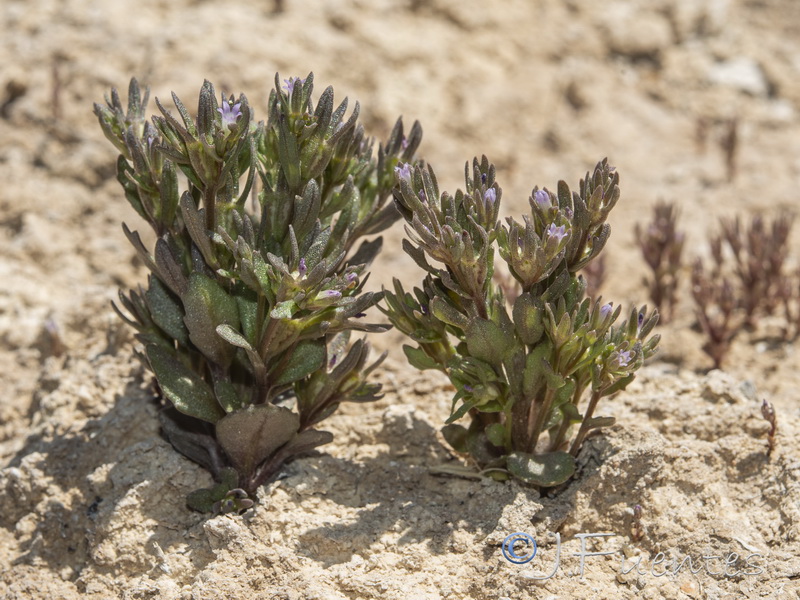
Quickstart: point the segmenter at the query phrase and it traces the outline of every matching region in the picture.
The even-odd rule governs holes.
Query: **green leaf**
[[[523,293],[515,300],[513,310],[513,318],[516,330],[521,340],[524,344],[533,345],[540,339],[544,331],[544,322],[543,313],[540,306],[534,299],[530,293]]]
[[[258,465],[268,458],[295,436],[300,424],[299,416],[289,409],[271,404],[248,405],[248,407],[231,413],[219,420],[216,427],[217,440],[240,475],[246,477],[250,476]]]
[[[490,442],[496,446],[500,447],[504,447],[505,443],[505,427],[499,423],[491,423],[485,430],[486,435]]]
[[[439,369],[442,367],[434,359],[430,357],[421,349],[412,347],[407,345],[403,345],[403,350],[410,364],[414,367],[420,370],[433,369]]]
[[[463,330],[467,330],[469,323],[468,318],[450,304],[444,298],[436,296],[430,303],[430,310],[436,318],[445,323]]]
[[[514,338],[506,334],[498,325],[491,321],[479,318],[474,318],[467,327],[466,334],[466,341],[470,355],[493,365],[500,365],[510,354],[514,349]]]
[[[257,295],[240,281],[234,287],[234,296],[238,307],[241,324],[241,330],[246,339],[251,341],[251,345],[255,341],[260,324],[257,319],[258,313],[258,300]]]
[[[229,491],[236,488],[238,483],[238,476],[235,470],[229,467],[221,470],[221,482],[211,488],[205,488],[196,490],[188,495],[187,500],[187,504],[190,508],[199,512],[213,512],[214,504],[225,498]]]
[[[324,340],[309,340],[298,343],[293,352],[285,368],[279,375],[274,385],[283,385],[297,381],[309,375],[324,366],[326,357],[326,349]]]
[[[635,374],[630,374],[616,381],[607,388],[602,391],[604,396],[612,394],[625,389],[635,378]]]
[[[225,378],[215,378],[214,385],[214,390],[218,403],[222,406],[226,413],[230,413],[241,408],[243,404],[237,392],[235,387],[227,377]]]
[[[509,454],[507,461],[507,468],[514,476],[524,481],[544,487],[552,487],[567,481],[575,472],[575,459],[567,452],[560,451],[536,455],[516,451]]]
[[[193,272],[189,280],[188,290],[182,298],[186,314],[184,321],[189,331],[191,341],[206,357],[222,367],[227,367],[233,359],[236,350],[218,335],[216,329],[225,323],[235,330],[239,328],[239,316],[236,301],[216,281],[197,272]]]
[[[446,421],[446,425],[450,424],[464,416],[470,409],[474,407],[478,403],[473,400],[471,401],[466,401],[462,402],[458,409],[455,410]]]
[[[327,431],[322,431],[309,429],[299,433],[295,436],[284,446],[278,451],[282,460],[286,460],[287,458],[308,452],[319,446],[327,444],[333,441],[333,434]]]
[[[270,317],[277,319],[291,319],[294,314],[298,309],[297,304],[293,300],[289,300],[278,303],[273,309],[270,314]]]
[[[145,294],[145,298],[151,317],[157,326],[161,329],[170,337],[183,345],[187,345],[189,340],[188,333],[183,320],[184,313],[180,302],[157,277],[150,275],[149,280],[149,288]]]
[[[217,422],[225,413],[218,403],[211,389],[201,377],[174,357],[170,351],[151,343],[144,350],[164,395],[181,413],[212,423]]]
[[[266,373],[266,367],[260,355],[241,334],[228,325],[220,325],[217,329],[217,334],[223,339],[235,347],[242,348],[246,352],[258,381],[262,381]]]
[[[616,419],[613,417],[593,417],[586,422],[587,429],[596,429],[613,426],[616,422]]]
[[[452,423],[443,427],[441,431],[443,436],[453,449],[461,453],[467,453],[467,447],[466,443],[467,437],[467,429],[461,425]]]
[[[548,365],[547,359],[551,357],[552,347],[549,341],[536,345],[532,351],[526,356],[525,371],[523,377],[523,392],[525,396],[531,398],[536,396],[544,382],[546,365]]]

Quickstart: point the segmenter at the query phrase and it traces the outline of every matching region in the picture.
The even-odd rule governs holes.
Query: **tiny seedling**
[[[765,399],[763,399],[761,407],[761,413],[764,419],[771,425],[767,435],[768,444],[767,457],[769,458],[775,449],[777,429],[777,416],[773,405]]]

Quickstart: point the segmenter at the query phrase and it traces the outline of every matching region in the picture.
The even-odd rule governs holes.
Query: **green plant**
[[[585,282],[577,273],[600,253],[610,233],[606,218],[619,199],[618,174],[604,160],[580,182],[579,192],[571,192],[565,182],[558,183],[557,193],[535,188],[529,200],[531,211],[521,222],[509,217],[504,225],[497,221],[502,190],[495,180],[494,168],[485,157],[465,166],[465,190],[440,195],[434,171],[426,165],[398,165],[395,200],[407,223],[404,249],[428,275],[412,295],[395,279],[395,293],[386,293],[386,313],[393,324],[417,344],[403,347],[411,364],[420,369],[437,369],[447,374],[456,389],[451,414],[442,433],[455,450],[469,455],[484,473],[498,478],[513,476],[543,487],[559,485],[573,475],[576,457],[586,436],[593,430],[613,424],[614,418],[594,416],[600,400],[627,387],[646,358],[653,354],[660,336],[648,337],[658,318],[634,307],[628,320],[615,327],[621,308],[584,298]],[[496,249],[516,282],[516,290],[492,281]],[[455,422],[466,416],[471,420],[466,427]]]
[[[399,119],[387,142],[376,149],[358,122],[359,105],[346,117],[347,99],[337,107],[330,87],[312,104],[313,77],[288,79],[282,88],[277,74],[266,123],[256,123],[245,95],[218,100],[209,81],[202,86],[196,119],[173,93],[178,119],[156,99],[161,114],[148,121],[145,116],[148,93],[131,81],[126,111],[116,90],[94,110],[106,135],[119,151],[118,178],[132,207],[152,226],[157,238],[153,252],[147,249],[138,234],[122,227],[151,273],[146,287],[119,296],[129,315],[119,315],[137,330],[147,360],[169,405],[160,413],[163,431],[176,450],[210,470],[219,485],[190,495],[189,504],[196,509],[238,511],[251,505],[257,488],[276,474],[287,460],[332,440],[332,434],[314,428],[344,401],[366,402],[377,399],[380,387],[366,378],[384,357],[368,365],[369,344],[361,339],[351,342],[350,331],[383,332],[388,326],[364,323],[365,311],[376,304],[383,294],[363,291],[369,265],[381,248],[381,238],[355,243],[363,237],[379,233],[400,217],[390,199],[396,164],[411,161],[422,137],[418,122],[406,137]],[[261,191],[255,194],[257,173]]]

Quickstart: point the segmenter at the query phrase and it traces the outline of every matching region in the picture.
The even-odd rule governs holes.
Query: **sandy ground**
[[[115,153],[101,133],[90,108],[112,85],[124,90],[133,75],[164,99],[173,90],[190,105],[205,77],[227,93],[245,92],[260,116],[276,71],[285,77],[314,71],[317,83],[360,101],[368,133],[384,137],[398,115],[421,121],[426,135],[419,153],[435,166],[443,189],[456,189],[466,160],[484,153],[497,165],[507,215],[522,212],[533,184],[553,187],[561,177],[572,184],[605,155],[621,171],[622,198],[612,217],[604,297],[623,303],[645,303],[644,266],[634,243],[634,223],[646,221],[656,200],[677,202],[690,256],[707,256],[706,235],[719,216],[765,214],[798,207],[800,165],[800,4],[793,0],[655,0],[595,2],[580,0],[507,0],[495,6],[472,0],[285,0],[282,13],[268,0],[220,2],[181,0],[4,0],[0,13],[0,390],[0,598],[354,599],[800,598],[799,347],[775,340],[776,323],[739,337],[722,373],[703,355],[685,280],[676,319],[660,329],[663,349],[626,393],[602,406],[619,424],[587,443],[577,478],[558,494],[543,497],[522,485],[436,477],[430,468],[455,460],[437,432],[448,413],[451,393],[443,377],[417,373],[405,364],[396,332],[373,337],[374,346],[392,353],[381,376],[387,396],[373,405],[344,408],[326,423],[336,438],[320,455],[293,462],[280,480],[262,489],[259,506],[242,517],[206,518],[184,507],[185,493],[210,483],[210,477],[160,439],[150,379],[134,358],[130,334],[109,308],[118,288],[141,284],[147,276],[121,232],[120,221],[143,228],[114,181]],[[398,247],[403,228],[390,230],[373,276],[377,287],[398,275],[410,287],[421,275]],[[540,551],[528,565],[511,565],[500,552],[504,537],[519,530],[533,535]],[[758,411],[763,397],[774,403],[781,423],[777,450],[766,458],[766,425]],[[722,142],[733,118],[739,127],[732,179]],[[581,534],[614,534],[586,540],[585,552],[612,552],[580,561]],[[795,234],[792,264],[800,263],[800,244]],[[639,528],[634,524],[632,506],[644,508]]]

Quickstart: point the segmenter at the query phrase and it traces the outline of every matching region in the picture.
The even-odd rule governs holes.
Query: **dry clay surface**
[[[212,483],[205,471],[181,457],[160,437],[153,381],[134,357],[131,335],[109,308],[118,288],[144,283],[147,274],[122,234],[119,222],[145,229],[114,181],[115,152],[101,135],[90,108],[113,85],[123,90],[134,75],[163,100],[173,90],[190,105],[205,77],[227,94],[245,92],[261,119],[276,70],[286,77],[314,72],[319,91],[329,84],[360,104],[367,132],[385,138],[397,116],[421,121],[426,135],[419,153],[435,166],[443,189],[455,190],[465,161],[485,153],[497,166],[506,215],[524,212],[532,185],[553,187],[562,177],[572,185],[604,155],[621,173],[622,198],[612,217],[603,296],[623,304],[647,301],[633,230],[659,198],[679,203],[689,257],[708,255],[706,235],[720,216],[765,214],[797,208],[800,167],[800,4],[792,0],[471,1],[467,0],[224,2],[177,0],[5,0],[0,7],[0,437],[0,598],[365,599],[800,598],[800,363],[797,345],[781,341],[779,318],[739,336],[722,371],[709,371],[685,282],[676,318],[660,328],[663,349],[624,393],[599,407],[618,424],[586,442],[575,480],[543,497],[525,486],[437,475],[436,467],[459,463],[437,432],[448,415],[452,389],[441,375],[414,372],[404,361],[397,332],[374,336],[373,345],[391,352],[380,376],[387,396],[372,405],[344,407],[325,424],[336,437],[319,455],[294,461],[279,480],[261,489],[259,505],[241,517],[205,517],[184,507],[186,493]],[[373,266],[375,288],[398,276],[409,288],[421,275],[400,249],[401,226],[385,234],[385,250]],[[535,559],[522,566],[505,561],[500,545],[511,532],[528,532],[540,545]],[[769,458],[760,402],[773,401],[780,423],[776,449]],[[734,120],[738,142],[731,164],[721,148]],[[791,264],[798,266],[800,244],[794,235]],[[643,508],[639,525],[632,515],[636,504]]]

